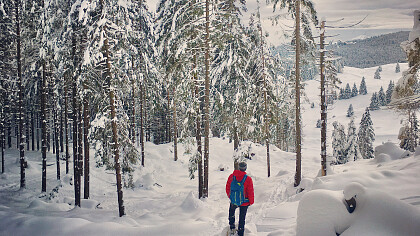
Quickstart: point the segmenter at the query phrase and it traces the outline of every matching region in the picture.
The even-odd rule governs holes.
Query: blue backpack
[[[241,206],[244,203],[249,201],[244,195],[244,184],[247,177],[247,175],[245,175],[242,180],[243,181],[239,182],[237,181],[235,176],[233,176],[233,179],[231,183],[230,194],[230,199],[231,203],[237,206]]]

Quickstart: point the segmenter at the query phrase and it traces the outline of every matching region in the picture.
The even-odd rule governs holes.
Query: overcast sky
[[[352,28],[344,29],[327,29],[326,34],[332,35],[341,34],[333,39],[338,40],[349,40],[363,36],[371,36],[404,30],[409,31],[413,26],[413,11],[420,8],[420,0],[313,0],[319,19],[324,17],[327,21],[326,25],[337,26],[346,26],[357,22],[363,19],[367,15],[366,19],[360,24]],[[272,25],[271,17],[280,12],[273,13],[273,5],[266,5],[265,0],[260,0],[261,14],[263,21],[264,30],[270,34],[269,41],[277,45],[285,41],[281,36],[283,33],[281,25]],[[256,0],[247,0],[248,13],[244,13],[244,21],[247,22],[250,14],[255,12],[257,4]],[[155,6],[158,0],[149,0],[149,5],[151,10],[155,10]],[[293,22],[288,23],[285,19],[283,29],[287,29],[288,26],[293,26]],[[337,20],[344,18],[345,19],[337,23]]]

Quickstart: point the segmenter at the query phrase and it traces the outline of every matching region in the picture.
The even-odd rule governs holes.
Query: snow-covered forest
[[[229,200],[225,191],[226,180],[240,162],[248,162],[247,174],[254,180],[255,205],[249,206],[244,235],[416,235],[420,230],[419,188],[420,170],[419,127],[420,85],[418,77],[420,44],[419,10],[414,12],[414,27],[401,46],[409,63],[393,63],[362,69],[344,66],[342,59],[327,47],[328,20],[319,20],[316,7],[310,0],[279,0],[257,3],[255,9],[248,9],[245,1],[218,0],[160,0],[152,12],[145,0],[0,0],[0,135],[1,157],[0,196],[0,235],[227,235]],[[267,4],[278,14],[272,20],[281,30],[287,41],[277,48],[268,41],[260,9]],[[290,30],[283,24],[291,24]]]

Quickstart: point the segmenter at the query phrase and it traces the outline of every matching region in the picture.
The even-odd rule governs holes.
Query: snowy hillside
[[[197,179],[190,180],[188,174],[188,156],[180,155],[178,162],[173,161],[172,144],[157,145],[146,143],[145,168],[138,165],[134,173],[134,189],[124,189],[125,216],[118,218],[118,211],[114,172],[95,167],[95,160],[91,160],[90,191],[90,200],[82,200],[82,208],[74,207],[74,191],[72,175],[65,175],[59,183],[55,179],[55,157],[48,152],[47,185],[47,194],[41,194],[41,153],[28,151],[27,188],[19,191],[19,150],[6,150],[5,174],[0,175],[0,235],[154,235],[191,235],[216,236],[227,234],[229,201],[225,192],[226,179],[232,171],[233,144],[226,139],[212,138],[210,142],[209,197],[203,200],[197,198]],[[306,235],[310,232],[322,232],[312,228],[316,224],[327,227],[322,229],[334,236],[340,227],[342,235],[416,235],[420,219],[420,150],[401,160],[398,155],[408,154],[388,143],[398,144],[397,134],[401,126],[400,121],[403,117],[391,110],[384,108],[370,112],[376,136],[374,147],[382,145],[374,155],[387,154],[390,158],[351,161],[345,165],[330,166],[327,177],[317,177],[320,167],[320,129],[315,126],[320,116],[319,101],[319,81],[306,81],[305,91],[308,99],[303,105],[303,133],[302,168],[303,178],[300,186],[305,190],[298,194],[293,186],[295,167],[295,155],[271,146],[271,178],[266,178],[266,159],[264,146],[244,142],[243,145],[251,145],[251,151],[256,154],[248,163],[247,174],[253,178],[255,193],[255,204],[248,208],[245,236],[286,235]],[[346,83],[359,85],[363,76],[366,80],[368,94],[345,100],[337,100],[328,110],[328,154],[331,155],[331,136],[332,124],[335,120],[346,126],[351,120],[346,116],[349,105],[353,104],[355,121],[357,129],[365,108],[369,106],[372,93],[378,91],[382,85],[385,91],[391,79],[396,83],[402,73],[395,73],[395,64],[382,65],[381,80],[372,78],[377,67],[362,69],[344,67],[344,73],[339,75],[344,87]],[[347,195],[342,192],[351,182],[358,182],[363,188],[351,188],[347,191],[359,190],[365,198],[363,206],[372,211],[366,212],[357,207],[353,215],[347,213],[343,201]],[[314,224],[302,224],[297,232],[297,224],[305,221],[301,214],[311,216]],[[327,207],[330,202],[343,208],[334,209]],[[407,64],[401,64],[401,71],[407,70]],[[407,217],[412,220],[401,222]],[[375,195],[378,202],[372,200]],[[221,172],[218,167],[225,167]],[[184,151],[182,146],[179,154]],[[311,102],[316,106],[311,108]]]

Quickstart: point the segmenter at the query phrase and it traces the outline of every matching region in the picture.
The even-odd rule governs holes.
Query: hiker
[[[245,227],[245,220],[248,207],[254,203],[254,195],[253,182],[251,177],[247,176],[246,172],[247,166],[246,162],[239,162],[239,170],[235,170],[229,177],[226,184],[226,191],[227,195],[230,199],[229,215],[230,235],[234,235],[236,230],[235,227],[235,211],[239,206],[239,223],[237,232],[239,236],[243,236]]]

